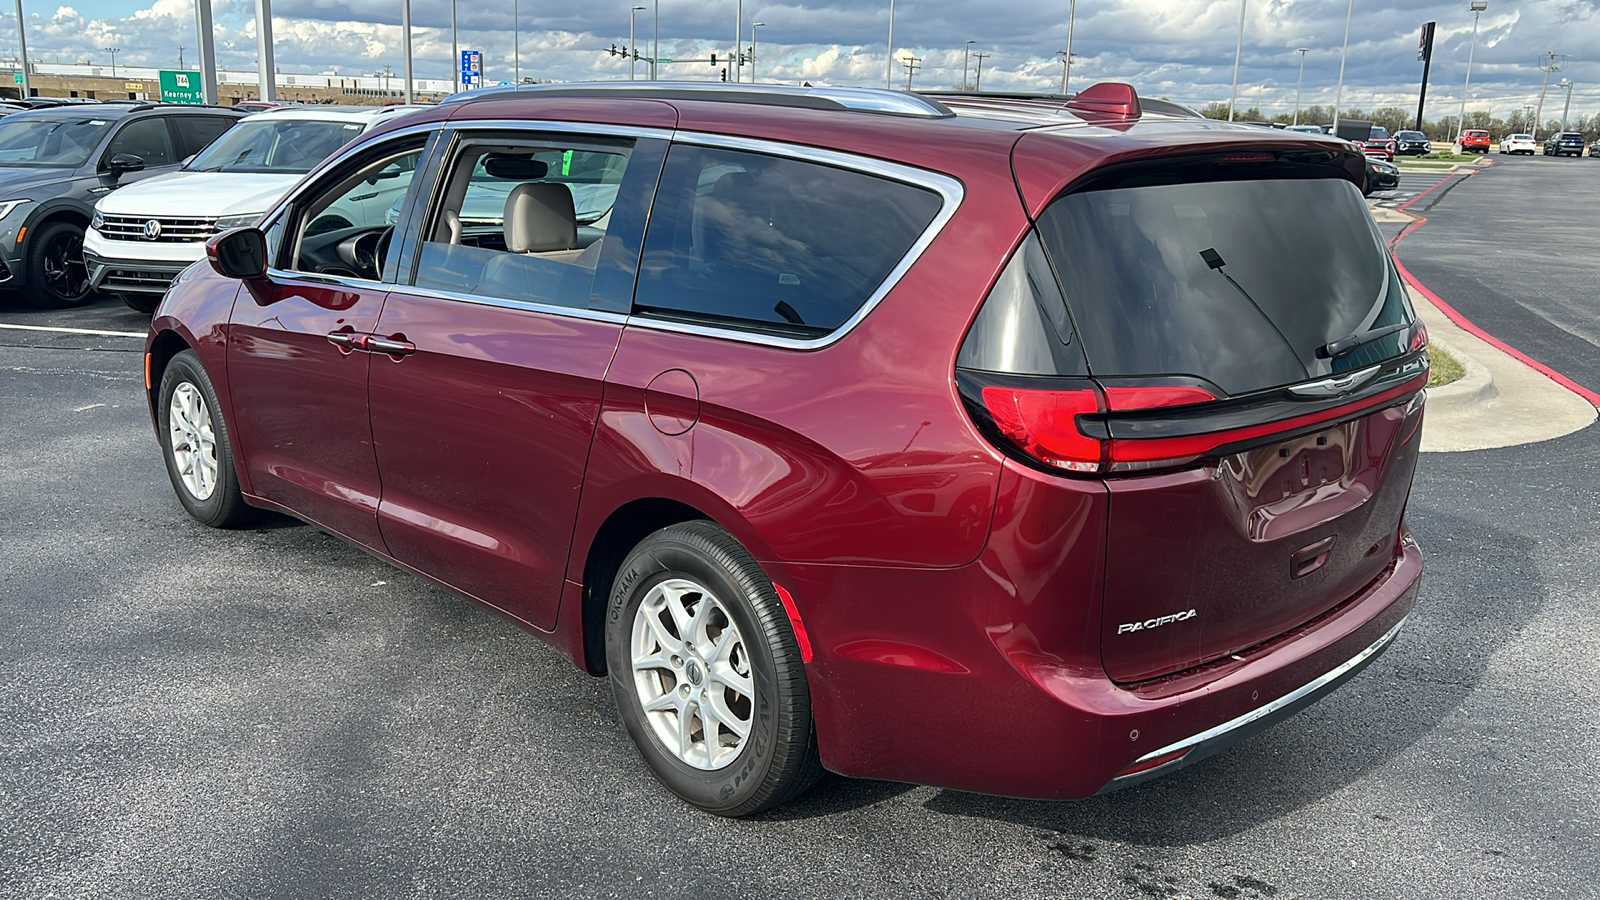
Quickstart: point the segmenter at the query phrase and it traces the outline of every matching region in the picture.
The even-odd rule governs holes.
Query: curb
[[[1499,397],[1499,391],[1495,385],[1492,372],[1478,361],[1455,346],[1437,338],[1430,337],[1429,345],[1438,347],[1460,363],[1464,371],[1462,378],[1441,386],[1427,389],[1428,404],[1431,409],[1445,411],[1464,411]]]

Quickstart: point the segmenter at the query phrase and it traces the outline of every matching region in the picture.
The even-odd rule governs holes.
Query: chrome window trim
[[[648,329],[738,341],[786,349],[807,351],[825,348],[841,340],[866,318],[912,267],[954,216],[964,199],[964,185],[955,177],[906,165],[844,152],[767,140],[697,132],[678,131],[672,140],[677,143],[758,153],[843,168],[935,191],[942,197],[943,205],[932,221],[879,286],[851,317],[827,335],[811,339],[788,338],[764,334],[735,326],[725,327],[685,323],[634,314],[629,317],[629,325]]]
[[[1368,660],[1383,649],[1398,636],[1409,617],[1405,617],[1365,649],[1342,664],[1301,687],[1278,699],[1190,737],[1167,745],[1142,756],[1129,767],[1179,751],[1193,748],[1270,716],[1317,692]],[[1121,778],[1144,778],[1151,772],[1165,767],[1158,767]],[[1123,779],[1114,779],[1113,784]]]
[[[377,289],[390,290],[397,286],[388,282],[316,273],[311,273],[280,269],[269,267],[266,275],[271,279],[279,281],[301,281],[367,290]]]
[[[628,317],[623,314],[587,308],[570,307],[504,298],[474,295],[408,285],[393,285],[393,291],[408,296],[467,303],[475,305],[506,309],[622,325],[626,325]]]

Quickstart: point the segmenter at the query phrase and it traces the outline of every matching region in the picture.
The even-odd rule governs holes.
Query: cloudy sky
[[[1143,92],[1197,105],[1229,98],[1241,0],[1081,0],[1077,5],[1072,78],[1076,88],[1101,78],[1130,81]],[[1031,0],[896,0],[895,57],[921,57],[917,86],[948,86],[962,79],[965,41],[984,54],[984,88],[1026,90],[1060,88],[1060,50],[1066,46],[1068,3]],[[1573,114],[1600,113],[1600,0],[1490,0],[1479,29],[1469,105],[1501,115],[1539,100],[1542,55],[1554,50],[1567,67],[1553,77],[1545,118],[1559,117],[1565,94],[1553,85],[1563,77],[1573,80]],[[1422,68],[1416,56],[1419,26],[1430,19],[1439,22],[1428,117],[1446,114],[1459,104],[1473,22],[1468,0],[1355,0],[1344,100],[1346,106],[1414,105]],[[760,21],[761,79],[880,86],[885,82],[888,1],[743,0],[745,42],[751,22]],[[1304,103],[1333,102],[1348,0],[1247,0],[1239,106],[1259,105],[1268,113],[1293,109],[1301,48],[1305,47]],[[118,63],[173,66],[181,43],[194,60],[194,0],[79,0],[70,6],[25,0],[30,56],[44,61],[109,60],[101,47],[119,46]],[[400,67],[400,0],[277,0],[274,6],[277,63],[284,72],[367,74]],[[627,62],[603,51],[628,39],[628,6],[656,1],[562,2],[519,0],[521,75],[560,80],[626,78]],[[736,0],[660,0],[661,56],[680,59],[723,54],[733,45]],[[491,80],[512,77],[512,0],[459,3],[461,45],[484,50]],[[412,0],[417,77],[450,78],[449,0]],[[254,64],[254,0],[214,0],[220,64],[247,69]],[[704,64],[663,66],[663,77],[715,79],[715,69]],[[15,21],[7,9],[0,23],[0,55],[15,55]],[[637,14],[641,47],[652,24],[652,10]],[[904,68],[896,65],[896,85],[904,85]]]

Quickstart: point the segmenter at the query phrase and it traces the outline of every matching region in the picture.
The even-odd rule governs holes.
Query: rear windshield
[[[1410,305],[1357,187],[1342,178],[1307,178],[1251,181],[1216,181],[1115,188],[1068,194],[1051,203],[1038,227],[1079,331],[1092,374],[1099,376],[1191,375],[1207,379],[1231,395],[1306,381],[1360,368],[1405,353],[1409,344],[1404,330],[1370,342],[1334,360],[1318,354],[1329,342],[1412,320]]]
[[[1468,130],[1464,133],[1468,136],[1477,137],[1485,137],[1489,134],[1487,131],[1477,130]]]
[[[1385,139],[1390,136],[1384,127],[1373,126],[1370,131],[1369,139]]]

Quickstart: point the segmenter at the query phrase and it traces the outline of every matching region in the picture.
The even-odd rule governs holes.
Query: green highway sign
[[[161,102],[191,104],[200,104],[204,102],[199,73],[187,71],[161,70],[159,74],[160,98]]]
[[[22,72],[14,72],[14,83],[20,85],[24,83],[24,77]]]

